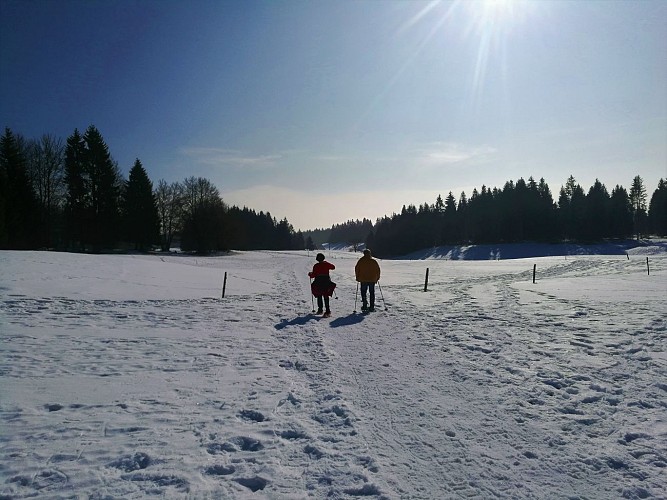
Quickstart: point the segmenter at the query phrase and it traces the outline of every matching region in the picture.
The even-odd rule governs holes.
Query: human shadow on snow
[[[340,317],[335,319],[330,323],[330,327],[335,328],[343,326],[348,326],[362,322],[366,316],[363,314],[353,313],[344,317]]]
[[[274,326],[275,329],[280,330],[286,327],[291,326],[302,326],[306,324],[310,321],[314,321],[320,318],[320,316],[316,316],[313,314],[308,314],[304,316],[297,317],[291,320],[284,319]]]

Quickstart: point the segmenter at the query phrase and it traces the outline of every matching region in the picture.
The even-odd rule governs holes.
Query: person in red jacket
[[[321,252],[316,255],[317,263],[313,266],[313,270],[307,274],[312,279],[311,288],[312,293],[317,299],[318,309],[316,314],[323,314],[323,305],[325,308],[324,313],[324,317],[328,317],[331,315],[329,299],[333,293],[336,286],[337,285],[330,280],[329,271],[335,269],[334,265],[326,261],[325,257]]]

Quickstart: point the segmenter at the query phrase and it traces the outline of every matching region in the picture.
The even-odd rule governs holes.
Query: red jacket
[[[313,271],[308,273],[309,277],[314,278],[314,279],[311,285],[311,291],[314,296],[330,296],[333,294],[336,284],[331,281],[329,275],[329,270],[335,269],[334,265],[325,261],[316,263],[313,267]]]
[[[326,261],[316,263],[313,267],[313,271],[308,273],[308,277],[314,278],[321,275],[328,275],[330,270],[334,270],[336,266]]]

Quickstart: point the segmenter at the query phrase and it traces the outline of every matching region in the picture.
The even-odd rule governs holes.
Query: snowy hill
[[[463,260],[442,250],[424,260],[383,260],[376,314],[360,315],[353,268],[359,253],[327,251],[338,287],[331,319],[314,317],[307,274],[315,260],[305,252],[240,252],[218,257],[85,255],[39,252],[0,252],[0,495],[4,498],[138,498],[148,496],[175,498],[368,498],[404,499],[465,498],[664,498],[667,490],[667,254],[655,245],[609,254],[519,258],[520,249],[502,248],[494,261],[490,249],[461,251],[469,259],[477,251],[483,260]],[[430,268],[429,292],[423,292],[424,270]],[[224,272],[228,275],[225,299],[220,298]],[[537,283],[532,283],[532,266],[537,265]],[[644,254],[651,254],[649,276]]]
[[[586,245],[582,244],[545,244],[535,243],[527,244],[523,243],[509,244],[486,244],[463,246],[450,246],[436,247],[412,253],[402,258],[410,260],[425,259],[476,260],[520,259],[538,257],[546,257],[596,255],[651,255],[667,253],[667,242],[663,240],[654,240],[640,241],[628,240],[616,242]]]

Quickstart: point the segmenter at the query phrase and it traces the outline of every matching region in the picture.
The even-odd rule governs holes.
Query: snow
[[[331,319],[313,317],[307,272],[314,262],[314,252],[238,252],[207,258],[182,255],[84,255],[42,252],[0,252],[0,496],[4,498],[138,498],[149,496],[176,498],[588,498],[665,498],[667,489],[667,250],[660,243],[629,251],[504,259],[507,249],[489,259],[487,249],[467,249],[465,253],[483,255],[486,260],[449,259],[446,251],[429,260],[383,260],[376,314],[355,314],[354,265],[360,254],[347,251],[326,251],[338,288]],[[220,297],[224,272],[228,274],[225,299]],[[428,292],[423,291],[426,266],[430,268]],[[534,264],[538,282],[531,282]]]

